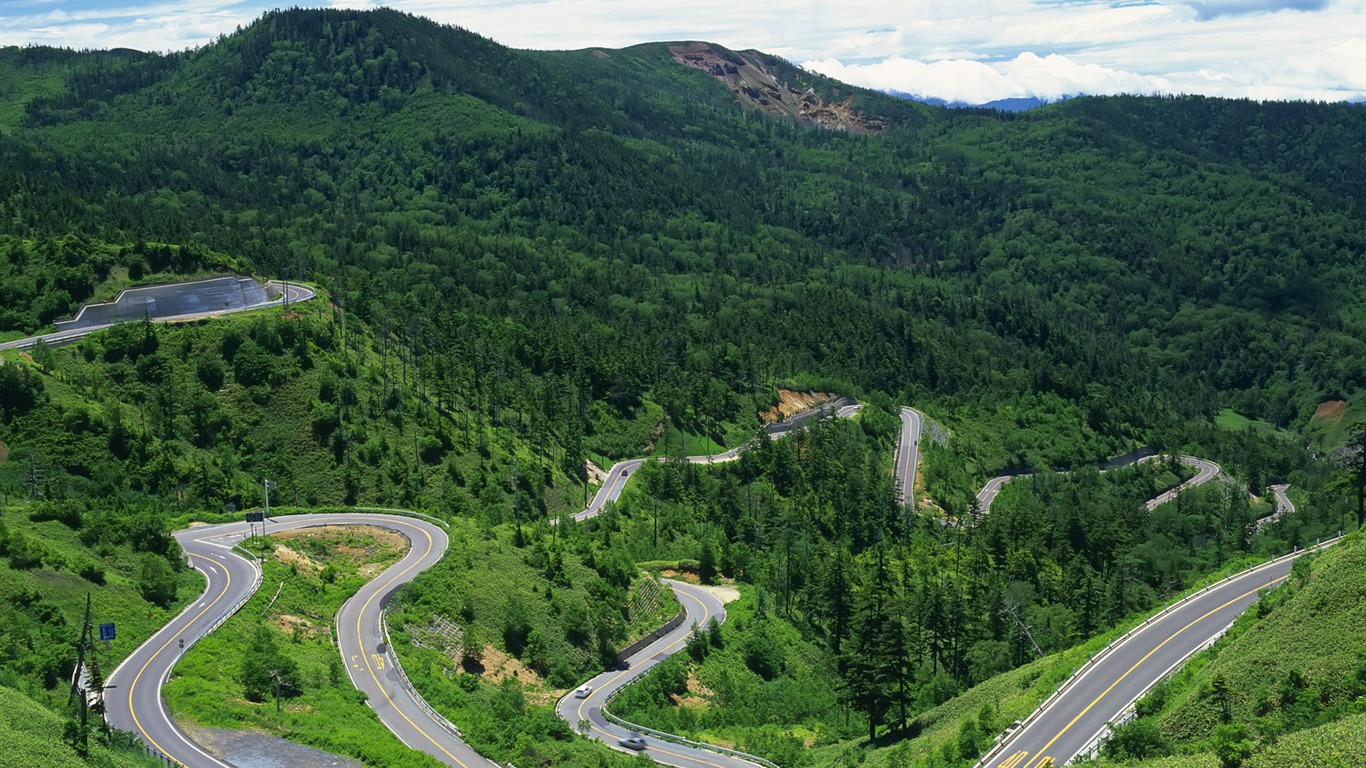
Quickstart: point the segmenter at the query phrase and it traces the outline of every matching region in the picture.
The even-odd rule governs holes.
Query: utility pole
[[[264,512],[261,522],[261,545],[264,546],[264,538],[266,534],[266,522],[270,516],[269,497],[270,491],[275,488],[275,483],[268,479],[263,479],[265,498]]]
[[[73,670],[68,705],[75,704],[77,708],[78,729],[72,746],[84,758],[89,756],[89,696],[91,692],[104,690],[103,682],[93,655],[92,614],[91,596],[88,592],[82,627],[77,650],[78,656],[76,665]],[[90,653],[88,680],[84,682],[82,678],[87,668],[87,653]]]
[[[278,714],[281,710],[280,697],[281,674],[279,669],[273,669],[270,673],[274,686],[274,693],[277,712]]]

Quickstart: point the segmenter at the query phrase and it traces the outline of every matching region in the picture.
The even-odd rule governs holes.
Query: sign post
[[[255,538],[255,523],[261,523],[264,529],[264,513],[260,510],[254,510],[245,512],[245,519],[249,526],[251,536]]]

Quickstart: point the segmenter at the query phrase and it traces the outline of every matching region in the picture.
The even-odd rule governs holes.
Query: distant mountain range
[[[1054,100],[1050,100],[1033,97],[1017,97],[994,100],[984,103],[973,103],[958,101],[952,101],[931,97],[923,97],[907,93],[895,91],[886,91],[889,95],[934,106],[939,106],[958,109],[963,108],[979,108],[992,109],[1004,112],[1022,112],[1052,103],[1069,99],[1073,96],[1064,96]]]

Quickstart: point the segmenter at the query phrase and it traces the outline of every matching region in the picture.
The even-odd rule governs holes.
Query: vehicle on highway
[[[635,750],[642,750],[646,748],[646,743],[644,738],[641,734],[633,732],[619,739],[618,743],[620,746]]]
[[[592,692],[594,688],[590,685],[584,684],[586,685],[581,686],[574,691],[574,697],[578,699],[586,699]]]

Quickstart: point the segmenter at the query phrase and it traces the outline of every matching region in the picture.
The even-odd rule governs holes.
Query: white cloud
[[[1009,61],[991,63],[958,59],[929,62],[898,58],[872,64],[847,66],[836,60],[812,61],[803,64],[807,68],[844,81],[882,90],[897,91],[921,97],[933,97],[952,102],[983,103],[1000,99],[1025,96],[1051,100],[1082,93],[1095,94],[1171,92],[1171,84],[1164,79],[1109,69],[1095,64],[1080,64],[1058,53],[1041,56],[1025,51]]]
[[[736,48],[759,48],[856,84],[948,99],[985,100],[1015,96],[1055,97],[1066,94],[1163,91],[1263,98],[1366,99],[1366,64],[1361,53],[1366,32],[1366,0],[919,0],[911,4],[877,0],[770,0],[764,3],[736,3],[731,0],[390,0],[386,5],[468,28],[513,47],[547,49],[624,46],[655,40],[705,40]],[[150,0],[142,4],[92,9],[86,0],[78,7],[41,0],[0,1],[0,43],[41,43],[80,48],[127,47],[170,51],[207,42],[251,21],[270,6],[259,0]],[[300,0],[306,4],[373,8],[376,0]]]

